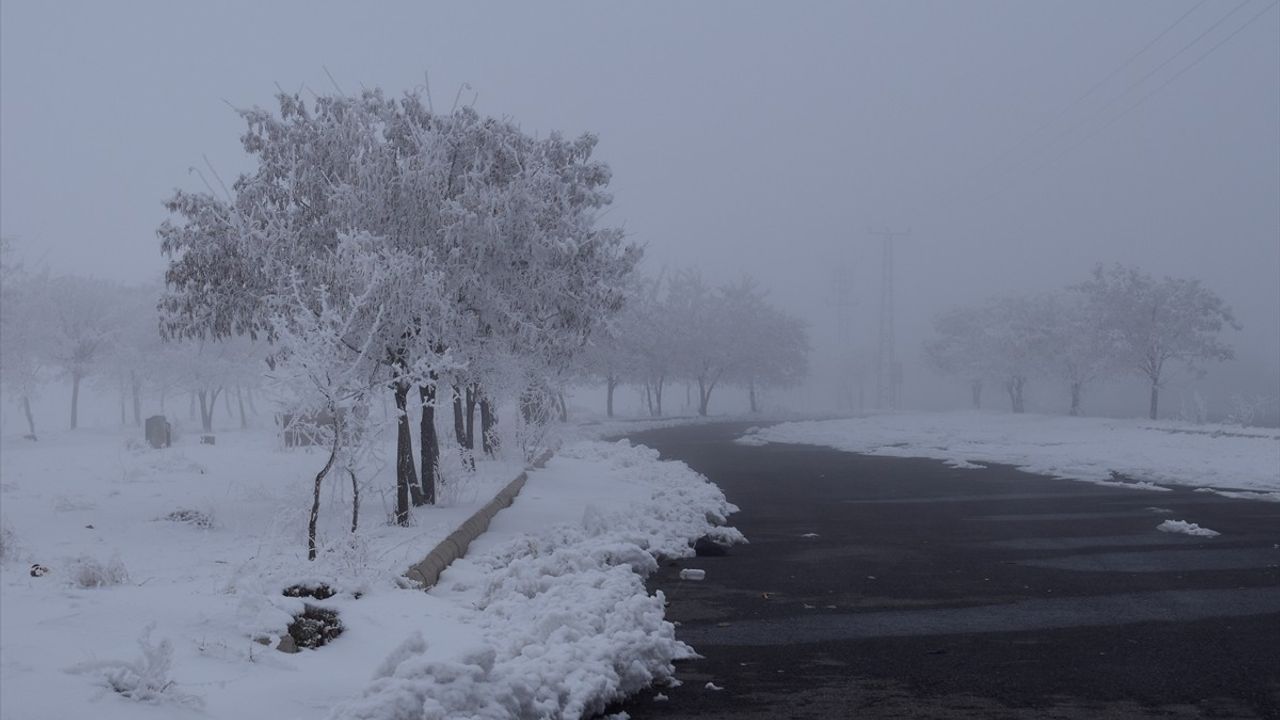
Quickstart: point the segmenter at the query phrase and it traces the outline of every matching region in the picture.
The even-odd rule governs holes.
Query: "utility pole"
[[[878,349],[876,361],[876,376],[877,386],[876,409],[895,409],[899,403],[902,372],[895,356],[893,285],[893,245],[895,239],[910,236],[910,230],[897,231],[885,229],[869,229],[869,235],[882,238],[882,271]]]

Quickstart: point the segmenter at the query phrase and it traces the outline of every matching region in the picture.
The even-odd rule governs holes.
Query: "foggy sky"
[[[647,247],[649,269],[697,264],[715,281],[750,272],[773,288],[775,300],[810,319],[819,338],[830,331],[831,268],[851,261],[861,319],[875,318],[879,250],[867,227],[911,228],[897,252],[899,352],[913,363],[933,312],[997,292],[1051,288],[1083,280],[1096,262],[1134,263],[1153,273],[1200,277],[1233,306],[1247,330],[1229,337],[1242,357],[1231,374],[1280,383],[1280,7],[1271,9],[1125,116],[1116,117],[1272,3],[1252,0],[1148,80],[1129,88],[1240,3],[1209,0],[1111,81],[1072,104],[1191,7],[1193,0],[1141,2],[525,3],[376,4],[298,3],[53,3],[4,1],[0,13],[0,232],[17,240],[29,264],[42,262],[54,270],[131,281],[156,277],[164,267],[154,230],[165,215],[161,203],[174,187],[203,188],[189,169],[207,159],[228,182],[246,166],[237,141],[243,125],[229,106],[270,105],[277,87],[332,92],[325,67],[346,93],[377,84],[393,95],[429,81],[435,108],[448,110],[458,94],[486,114],[510,116],[530,132],[596,132],[599,156],[613,166],[615,202],[607,217]]]

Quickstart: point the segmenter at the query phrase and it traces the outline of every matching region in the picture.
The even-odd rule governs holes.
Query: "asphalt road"
[[[744,446],[731,443],[747,426],[728,424],[658,430],[632,436],[670,458],[682,460],[717,483],[742,511],[731,520],[751,541],[722,557],[700,557],[668,563],[650,580],[669,600],[668,618],[704,658],[678,664],[679,687],[651,690],[616,708],[635,718],[1280,718],[1280,505],[1181,490],[1157,492],[1051,479],[996,465],[982,470],[951,469],[938,461],[875,457],[799,445]],[[1223,533],[1210,540],[1155,531],[1162,519],[1188,520]],[[705,581],[681,581],[677,573],[683,567],[705,569]]]

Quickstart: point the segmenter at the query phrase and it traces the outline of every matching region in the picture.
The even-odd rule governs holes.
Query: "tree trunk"
[[[477,402],[478,386],[474,384],[470,384],[465,390],[465,425],[466,447],[473,455],[475,448],[475,439],[474,428],[475,414]]]
[[[439,463],[439,442],[435,425],[435,408],[437,389],[434,374],[429,384],[419,386],[421,406],[420,435],[421,480],[422,499],[425,504],[436,504],[436,488]]]
[[[606,401],[607,417],[612,418],[614,417],[614,392],[617,386],[617,383],[614,378],[610,376],[606,379],[607,395]]]
[[[756,391],[755,387],[754,380],[749,380],[749,392],[750,412],[754,414],[758,412]]]
[[[127,425],[126,404],[126,397],[127,393],[126,388],[126,384],[123,378],[120,379],[120,426],[123,427]]]
[[[243,430],[248,428],[247,418],[245,410],[244,393],[241,386],[237,385],[236,391],[240,420],[240,427]]]
[[[73,390],[71,404],[70,429],[73,430],[77,429],[78,421],[78,405],[79,391],[81,379],[81,375],[77,372],[72,374],[73,386]]]
[[[351,533],[355,533],[358,529],[358,525],[360,502],[359,488],[356,474],[352,468],[348,467],[347,471],[352,484],[353,496],[353,502],[351,528]]]
[[[189,398],[189,420],[194,420],[196,417],[196,402],[197,394],[195,391],[191,391]]]
[[[232,408],[230,400],[230,393],[224,393],[224,406],[228,420],[234,419]]]
[[[29,429],[29,438],[34,439],[36,438],[36,434],[34,425],[34,421],[31,409],[29,396],[23,394],[22,399],[22,407]]]
[[[647,380],[644,384],[644,392],[645,406],[650,416],[654,416],[654,405],[652,397],[652,391],[650,383]]]
[[[568,421],[567,403],[563,391],[557,393],[556,397],[559,410],[559,419],[561,423],[567,423]]]
[[[195,393],[194,396],[198,396],[199,402],[199,407],[202,429],[205,433],[210,431],[211,422],[208,418],[208,401],[207,392],[202,389]]]
[[[1023,394],[1023,387],[1025,383],[1025,379],[1015,377],[1005,381],[1005,387],[1011,403],[1011,411],[1014,413],[1021,413],[1024,411]]]
[[[206,433],[211,433],[213,429],[212,425],[214,412],[216,411],[216,398],[223,388],[218,388],[209,393],[202,389],[198,393],[200,407],[202,430]]]
[[[654,385],[655,412],[654,416],[659,417],[663,416],[662,401],[665,378],[660,377],[655,380]]]
[[[709,400],[714,386],[714,382],[707,384],[702,377],[698,378],[699,400],[699,415],[704,417],[708,415]]]
[[[398,381],[393,386],[395,402],[398,415],[397,419],[396,478],[396,511],[395,516],[397,524],[404,526],[408,524],[410,509],[410,494],[417,483],[417,473],[414,465],[411,433],[407,408],[407,399],[410,386],[406,382]]]
[[[247,399],[250,413],[255,416],[259,415],[254,402],[254,393],[252,388],[248,388],[245,392]],[[385,401],[385,395],[384,397],[384,403]]]
[[[474,458],[468,447],[466,420],[463,405],[463,392],[455,384],[452,389],[453,395],[453,410],[455,435],[464,466],[474,469]]]
[[[455,384],[452,388],[453,419],[454,421],[455,439],[459,447],[465,447],[466,443],[465,421],[463,412],[462,395],[458,387]]]
[[[133,417],[135,426],[140,427],[142,423],[141,414],[141,399],[142,379],[138,376],[137,372],[130,370],[130,376],[132,395],[132,403]]]
[[[1069,415],[1074,416],[1079,416],[1080,412],[1082,391],[1082,383],[1078,382],[1071,382],[1070,387],[1071,407],[1070,405]]]
[[[321,488],[323,480],[333,466],[339,450],[341,438],[341,424],[336,409],[330,406],[329,410],[334,418],[334,431],[333,442],[328,460],[315,478],[313,488],[313,501],[309,517],[308,530],[308,560],[312,561],[316,560],[317,550],[316,538],[318,518],[321,496]]]
[[[483,395],[480,400],[481,430],[482,447],[485,454],[490,457],[495,457],[497,442],[495,434],[497,421],[497,417],[489,398]]]
[[[1153,382],[1151,386],[1149,416],[1150,420],[1156,420],[1158,416],[1158,396],[1159,388],[1158,383]]]
[[[971,381],[970,385],[972,405],[975,410],[981,408],[981,396],[983,388],[983,382],[980,380]]]

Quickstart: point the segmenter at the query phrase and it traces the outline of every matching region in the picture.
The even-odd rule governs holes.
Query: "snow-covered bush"
[[[6,562],[16,558],[18,554],[18,544],[16,535],[8,523],[0,519],[0,562]]]
[[[187,524],[202,529],[211,529],[214,525],[214,521],[212,513],[188,508],[179,508],[165,515],[162,519],[166,521]]]
[[[95,558],[85,555],[75,559],[69,565],[71,581],[77,586],[83,588],[93,588],[120,585],[128,582],[129,578],[125,566],[119,557],[113,557],[108,562],[103,562]]]
[[[1238,425],[1242,427],[1249,427],[1254,425],[1258,420],[1263,418],[1277,405],[1276,398],[1258,394],[1250,395],[1233,394],[1229,399],[1230,410],[1225,420],[1226,424]]]
[[[106,688],[124,697],[138,702],[155,703],[171,702],[196,707],[203,705],[202,699],[193,695],[177,691],[172,677],[173,649],[170,641],[165,638],[153,644],[150,636],[155,626],[148,626],[139,638],[138,643],[142,653],[141,657],[134,661],[97,661],[76,666],[70,670],[78,674],[95,674]]]

